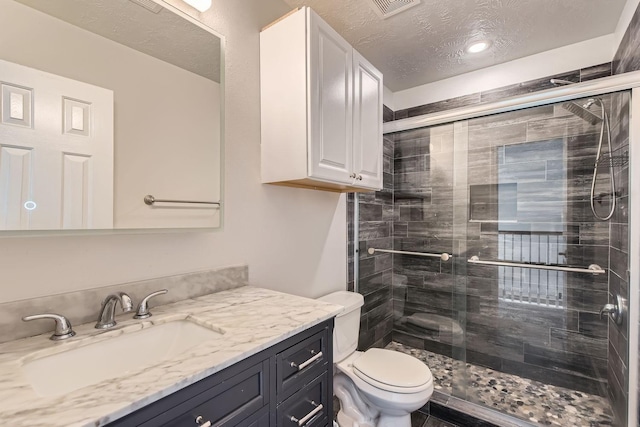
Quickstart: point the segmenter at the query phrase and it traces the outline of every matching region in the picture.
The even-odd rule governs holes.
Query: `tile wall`
[[[552,79],[560,79],[575,82],[581,82],[609,76],[612,75],[612,63],[605,63],[598,65],[555,75],[507,86],[491,90],[449,99],[406,109],[400,110],[394,112],[394,120],[417,116],[461,107],[471,105],[498,100],[508,97],[530,93],[552,88],[555,86],[549,81]],[[636,62],[640,63],[640,54]]]

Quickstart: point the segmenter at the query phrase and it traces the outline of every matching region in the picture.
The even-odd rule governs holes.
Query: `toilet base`
[[[364,402],[347,376],[343,374],[336,374],[333,379],[334,383],[334,393],[339,399],[341,408],[337,415],[337,420],[340,427],[376,427],[376,420],[378,413],[377,409],[372,408]]]
[[[410,414],[408,414],[397,416],[385,414],[381,414],[377,422],[377,427],[411,427],[411,418]]]
[[[411,416],[408,414],[400,416],[386,415],[380,415],[378,419],[370,421],[355,420],[344,412],[345,411],[340,410],[337,416],[337,420],[339,427],[411,427]]]
[[[342,410],[340,410],[337,415],[337,422],[339,427],[376,427],[376,423],[372,420],[370,421],[366,421],[361,419],[357,420],[348,415]]]

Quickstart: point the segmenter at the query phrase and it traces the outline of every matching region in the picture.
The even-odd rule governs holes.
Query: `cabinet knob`
[[[363,179],[362,175],[358,175],[357,178],[357,180],[362,181]]]
[[[351,178],[355,179],[357,178],[357,174],[356,173],[352,173],[348,176]]]
[[[201,416],[197,416],[195,420],[195,423],[199,425],[201,427],[209,427],[212,425],[210,421],[207,421],[205,422],[203,417]]]

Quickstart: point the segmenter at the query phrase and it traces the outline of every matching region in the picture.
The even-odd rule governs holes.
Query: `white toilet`
[[[374,348],[361,353],[356,351],[359,333],[360,313],[364,300],[361,294],[351,292],[341,291],[324,296],[319,300],[344,307],[342,312],[336,316],[333,336],[334,374],[334,393],[340,401],[341,407],[337,417],[340,427],[411,427],[410,414],[425,405],[433,394],[433,379],[429,368],[421,361],[406,354],[389,350]]]

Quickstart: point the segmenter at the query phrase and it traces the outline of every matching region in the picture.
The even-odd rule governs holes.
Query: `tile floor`
[[[428,365],[434,377],[434,389],[450,395],[454,387],[459,398],[459,391],[466,390],[466,400],[492,408],[496,410],[527,421],[541,425],[558,426],[576,426],[594,427],[615,425],[608,400],[602,397],[546,384],[514,375],[498,372],[491,369],[466,363],[466,370],[455,366],[460,363],[448,357],[424,350],[415,349],[392,341],[386,348],[413,355]],[[454,377],[454,372],[461,374]]]

